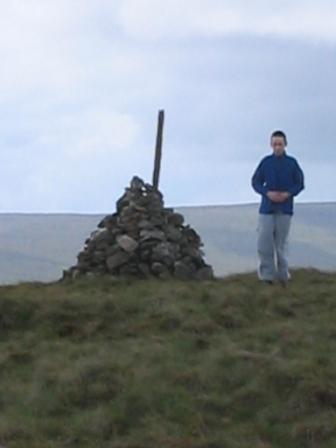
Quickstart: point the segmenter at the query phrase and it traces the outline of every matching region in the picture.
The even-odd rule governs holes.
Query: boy
[[[257,246],[259,259],[258,272],[259,279],[272,285],[277,278],[285,288],[290,277],[287,258],[289,233],[294,209],[293,198],[299,194],[304,188],[304,174],[296,159],[286,153],[286,148],[288,143],[285,133],[281,131],[275,131],[271,136],[271,146],[273,150],[273,154],[264,157],[259,164],[252,177],[252,188],[262,196],[259,212],[258,231],[258,242]],[[275,265],[275,254],[277,261]]]

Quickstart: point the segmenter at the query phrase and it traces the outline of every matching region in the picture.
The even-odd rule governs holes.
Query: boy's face
[[[283,137],[272,137],[271,142],[271,146],[273,149],[274,154],[278,156],[283,154],[285,151],[286,145],[285,141]]]

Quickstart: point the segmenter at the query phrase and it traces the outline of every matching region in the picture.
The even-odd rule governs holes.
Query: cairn
[[[181,279],[210,279],[214,277],[212,267],[205,262],[201,239],[197,232],[188,225],[184,225],[184,216],[170,208],[165,208],[162,193],[157,189],[135,176],[123,195],[116,203],[116,212],[105,217],[98,225],[98,230],[94,231],[86,241],[84,249],[78,254],[78,261],[76,265],[63,272],[63,278],[75,278],[84,276],[93,277],[101,275],[122,276],[144,278],[158,277],[163,279],[173,277]]]

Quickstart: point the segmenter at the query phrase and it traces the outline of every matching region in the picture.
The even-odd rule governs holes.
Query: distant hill
[[[73,283],[38,284],[32,283],[0,288],[0,446],[10,448],[241,448],[331,448],[336,446],[335,414],[336,410],[335,359],[336,342],[335,317],[336,275],[299,269],[295,274],[288,289],[261,284],[252,273],[202,283],[170,281],[129,282],[105,278],[98,281],[83,279]]]
[[[258,204],[248,205],[220,206],[185,208],[181,209],[188,221],[192,222],[203,237],[208,260],[214,264],[217,275],[226,275],[230,273],[240,273],[256,269],[256,250]],[[290,238],[289,254],[291,265],[298,267],[312,267],[324,270],[336,270],[336,203],[315,203],[311,204],[296,204]]]
[[[77,254],[83,246],[85,240],[96,227],[103,215],[66,214],[0,214],[0,283],[9,283],[30,280],[52,281],[60,277],[63,269],[74,264]],[[255,270],[256,266],[256,244],[257,204],[244,205],[196,207],[184,207],[176,209],[184,214],[187,223],[192,224],[200,233],[203,240],[208,261],[213,265],[218,276]],[[336,217],[336,203],[315,203],[313,204],[296,204],[296,213],[294,218],[291,236],[290,255],[291,265],[299,267],[313,267],[324,270],[336,270],[336,235],[335,231]]]

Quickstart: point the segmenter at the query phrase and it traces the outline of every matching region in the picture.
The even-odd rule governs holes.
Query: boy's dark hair
[[[274,137],[282,137],[284,139],[286,147],[288,143],[286,134],[282,131],[281,130],[277,130],[273,132],[271,136],[271,140]]]

